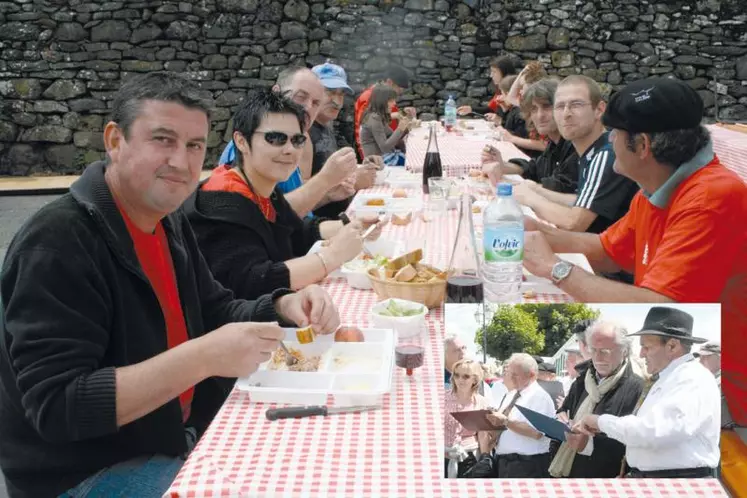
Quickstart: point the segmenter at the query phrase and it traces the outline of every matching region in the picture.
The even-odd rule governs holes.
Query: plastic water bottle
[[[452,96],[449,97],[445,104],[444,117],[444,125],[447,132],[450,132],[456,126],[457,116],[457,109],[456,104]]]
[[[520,206],[512,196],[512,184],[502,183],[497,186],[497,197],[485,208],[483,216],[484,250],[483,272],[485,296],[488,301],[500,303],[521,303],[521,286],[523,274],[524,228],[523,220],[524,216]]]

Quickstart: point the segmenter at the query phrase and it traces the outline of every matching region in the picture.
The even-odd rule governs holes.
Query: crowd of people
[[[126,495],[143,496],[165,490],[231,390],[235,378],[250,375],[278,346],[285,326],[311,326],[319,333],[332,333],[340,323],[333,301],[317,283],[360,252],[367,223],[344,214],[355,194],[372,186],[383,165],[403,165],[404,139],[418,116],[415,108],[398,109],[396,100],[411,83],[407,71],[395,65],[358,97],[355,106],[355,144],[339,147],[333,128],[345,97],[353,94],[344,68],[327,62],[312,68],[290,67],[280,73],[272,89],[251,89],[233,117],[234,132],[211,177],[200,183],[210,128],[210,108],[196,84],[176,74],[160,72],[131,77],[118,89],[102,136],[108,159],[89,165],[67,194],[44,207],[23,225],[8,248],[0,279],[3,318],[0,327],[0,463],[12,497],[81,496],[116,484]],[[677,81],[662,79],[633,83],[605,103],[597,84],[581,76],[555,82],[535,63],[517,73],[507,59],[495,59],[490,70],[498,92],[487,113],[501,137],[528,152],[528,161],[504,161],[495,150],[486,150],[484,170],[495,183],[507,172],[525,177],[514,193],[548,223],[527,222],[525,265],[534,274],[548,277],[579,301],[723,301],[726,331],[745,322],[745,232],[733,234],[747,213],[747,187],[715,158],[707,131],[700,126],[704,106],[697,93]],[[519,355],[509,361],[504,383],[507,400],[496,404],[495,425],[507,428],[500,440],[475,437],[475,466],[485,465],[484,455],[496,455],[493,468],[515,475],[576,472],[569,448],[584,455],[606,445],[598,431],[625,447],[632,474],[652,472],[642,442],[653,426],[635,424],[651,407],[644,403],[639,416],[625,414],[630,398],[613,402],[617,410],[594,419],[595,407],[567,404],[603,391],[602,363],[591,365],[583,377],[599,388],[571,386],[563,402],[570,419],[582,411],[573,437],[550,459],[550,444],[510,410],[515,401],[554,414],[556,401],[537,384],[538,366],[533,358]],[[651,373],[680,372],[702,383],[703,400],[711,399],[708,384],[686,359],[691,339],[681,336],[644,346],[657,358]],[[455,376],[454,404],[482,406],[471,384],[482,372],[465,361]],[[699,426],[698,468],[714,468],[710,426]],[[557,259],[556,252],[583,252],[602,276],[589,274]],[[594,346],[599,362],[613,354],[626,357],[622,348]],[[612,368],[615,385],[625,385],[629,377]],[[308,249],[319,240],[329,241],[311,257]],[[528,447],[534,459],[514,458]]]
[[[682,310],[660,306],[651,307],[639,332],[630,334],[624,327],[603,318],[579,322],[575,331],[579,348],[566,350],[566,375],[559,380],[555,378],[553,366],[525,353],[515,353],[505,362],[502,380],[489,386],[483,383],[484,375],[479,363],[465,357],[464,343],[452,336],[445,341],[445,403],[444,410],[445,478],[569,478],[660,477],[703,478],[716,476],[720,459],[719,438],[723,425],[720,398],[720,344],[692,336],[693,317]],[[564,440],[552,439],[532,425],[517,406],[527,408],[567,425]],[[486,421],[493,428],[475,432],[463,427],[452,413],[487,409]],[[632,339],[639,339],[644,367],[632,353]],[[697,353],[692,351],[693,344],[703,344]]]

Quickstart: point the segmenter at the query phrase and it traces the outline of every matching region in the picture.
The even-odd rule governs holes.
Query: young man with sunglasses
[[[357,164],[354,150],[350,148],[341,149],[331,155],[317,174],[312,176],[311,168],[314,151],[312,142],[307,140],[297,166],[279,185],[280,189],[287,194],[287,199],[298,215],[303,217],[309,214],[314,208],[349,197],[355,191],[350,178],[356,170]],[[319,113],[325,98],[323,85],[315,73],[304,67],[290,67],[280,73],[272,90],[288,98],[304,108],[307,127],[302,131],[308,136],[309,129]],[[233,165],[238,152],[233,139],[224,150],[218,165]]]
[[[7,252],[0,281],[3,315],[0,324],[0,463],[12,498],[109,496],[114,489],[122,496],[160,496],[166,491],[196,441],[211,422],[238,378],[248,375],[269,358],[285,335],[279,325],[312,326],[321,333],[333,332],[340,320],[328,293],[314,285],[295,293],[283,288],[252,301],[238,300],[215,280],[201,254],[193,232],[180,207],[197,186],[205,157],[210,107],[194,82],[175,74],[155,72],[126,80],[113,99],[112,120],[105,126],[104,139],[108,160],[90,164],[66,194],[34,214],[15,235]]]
[[[284,97],[265,89],[252,89],[234,117],[234,141],[239,152],[233,168],[221,165],[185,204],[184,209],[195,231],[200,248],[215,277],[239,297],[249,299],[278,288],[299,289],[322,280],[331,272],[358,255],[362,251],[361,225],[354,221],[346,225],[339,221],[328,221],[319,217],[300,219],[277,186],[297,164],[307,137],[302,130],[306,128],[303,109]],[[330,242],[318,252],[308,255],[311,245],[322,239]]]

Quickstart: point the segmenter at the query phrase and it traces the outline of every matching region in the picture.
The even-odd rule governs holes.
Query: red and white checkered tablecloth
[[[443,373],[442,344],[444,333],[442,309],[431,310],[427,318],[427,332],[413,342],[426,346],[424,365],[409,379],[399,367],[394,376],[392,392],[386,396],[382,410],[352,414],[272,422],[266,421],[264,412],[270,405],[252,403],[247,393],[234,390],[190,456],[165,496],[185,498],[210,497],[357,497],[368,496],[391,497],[441,497],[442,453],[442,435]],[[381,237],[405,240],[408,250],[425,246],[425,260],[444,269],[448,264],[450,243],[455,237],[458,213],[451,210],[441,221],[427,223],[418,218],[406,226],[387,225]],[[365,327],[369,325],[369,311],[378,299],[373,291],[354,290],[342,279],[332,279],[324,284],[339,309],[343,323]],[[564,302],[567,296],[539,294],[531,302]]]
[[[444,401],[442,343],[444,335],[443,309],[435,309],[427,315],[427,332],[409,342],[425,346],[424,365],[409,378],[398,367],[394,375],[392,392],[385,396],[382,409],[362,413],[268,422],[263,412],[272,405],[253,403],[248,393],[234,390],[190,456],[165,495],[171,498],[232,498],[237,497],[334,498],[363,497],[392,498],[453,498],[510,496],[523,497],[620,497],[727,496],[711,481],[665,481],[639,480],[573,481],[443,480],[442,406]],[[417,218],[407,226],[387,225],[381,237],[405,240],[408,250],[425,246],[425,259],[435,266],[446,267],[457,224],[457,211],[451,211],[439,221],[427,223]],[[324,284],[338,307],[343,323],[365,327],[369,325],[369,311],[377,300],[373,291],[354,290],[342,279],[331,279]],[[570,297],[560,294],[539,294],[529,302],[568,302]]]
[[[484,134],[456,130],[450,133],[439,132],[437,139],[445,176],[456,177],[466,176],[470,170],[480,168],[482,151],[487,144],[491,144],[500,151],[504,160],[519,158],[527,159],[527,156],[511,143],[493,140]],[[428,135],[427,130],[421,128],[412,132],[406,142],[407,149],[405,166],[410,170],[417,172],[422,170],[428,145]]]
[[[738,174],[745,181],[747,181],[747,133],[743,133],[725,128],[715,125],[708,125],[707,127],[711,133],[714,150],[722,164]]]

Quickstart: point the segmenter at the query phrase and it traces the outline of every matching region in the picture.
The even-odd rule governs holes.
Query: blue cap
[[[511,196],[512,194],[512,184],[508,183],[499,183],[497,187],[497,195],[500,196]]]
[[[345,70],[340,66],[327,62],[313,67],[312,70],[320,80],[325,88],[330,89],[341,89],[350,94],[355,94],[351,87],[347,83],[347,76]]]

